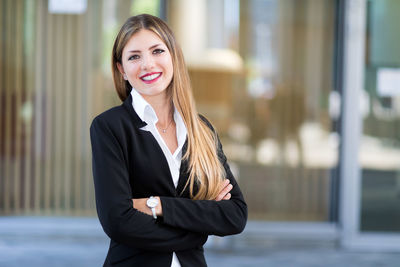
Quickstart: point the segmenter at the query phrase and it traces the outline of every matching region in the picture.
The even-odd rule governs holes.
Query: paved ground
[[[0,217],[0,267],[7,267],[27,266],[34,267],[42,266],[67,267],[81,267],[101,266],[107,250],[108,242],[99,225],[96,218],[82,218]],[[302,246],[298,242],[295,246],[285,247],[278,247],[240,246],[231,246],[229,239],[211,239],[206,248],[206,256],[209,267],[273,266],[314,267],[320,266],[329,267],[351,267],[400,266],[400,253],[358,253],[346,251],[327,246],[312,247],[308,246]]]

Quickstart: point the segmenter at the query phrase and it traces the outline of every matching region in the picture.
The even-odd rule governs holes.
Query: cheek
[[[132,77],[133,78],[135,78],[137,76],[138,70],[139,69],[137,65],[133,64],[131,64],[129,65],[125,68],[128,75]]]
[[[165,65],[167,69],[171,76],[172,74],[173,76],[173,65],[171,60],[166,60],[165,63]]]
[[[168,72],[173,72],[173,68],[172,59],[170,55],[166,55],[166,56],[162,58],[160,62]]]
[[[168,77],[169,83],[171,82],[174,74],[173,67],[172,63],[171,62],[168,66]]]

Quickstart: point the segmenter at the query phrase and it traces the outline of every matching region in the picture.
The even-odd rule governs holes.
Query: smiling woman
[[[90,130],[93,156],[93,172],[98,216],[104,230],[111,240],[110,248],[104,266],[206,266],[203,250],[203,245],[209,235],[225,236],[240,233],[244,229],[247,219],[247,207],[240,189],[231,172],[216,132],[208,120],[197,113],[188,74],[181,51],[171,30],[160,18],[145,14],[129,18],[122,27],[115,41],[112,53],[112,68],[115,88],[123,104],[102,113],[93,120]]]
[[[119,71],[124,75],[124,79],[127,80],[148,102],[157,95],[165,93],[165,90],[171,82],[173,73],[172,59],[168,49],[161,39],[156,34],[151,31],[143,29],[134,35],[127,43],[122,52],[122,62],[117,64]]]

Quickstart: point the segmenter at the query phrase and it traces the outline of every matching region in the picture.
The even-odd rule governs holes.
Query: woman
[[[122,27],[115,41],[112,53],[112,71],[116,90],[123,104],[106,111],[95,118],[90,128],[93,158],[93,172],[98,216],[104,230],[111,240],[104,266],[206,266],[203,250],[208,235],[217,235],[222,236],[240,233],[244,229],[247,218],[247,207],[240,190],[230,170],[217,135],[209,122],[197,113],[193,100],[189,78],[182,54],[169,27],[160,18],[144,14],[129,18]]]

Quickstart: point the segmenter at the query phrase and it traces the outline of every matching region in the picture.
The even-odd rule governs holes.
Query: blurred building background
[[[89,127],[93,117],[120,102],[113,87],[110,66],[112,44],[119,28],[130,15],[150,13],[165,19],[174,31],[183,49],[191,77],[198,110],[210,119],[217,128],[229,160],[247,201],[249,209],[249,221],[245,236],[234,241],[257,246],[261,242],[299,237],[312,240],[321,239],[348,249],[400,250],[400,49],[400,1],[394,0],[69,0],[0,0],[0,216],[96,216],[91,168],[91,155]]]

